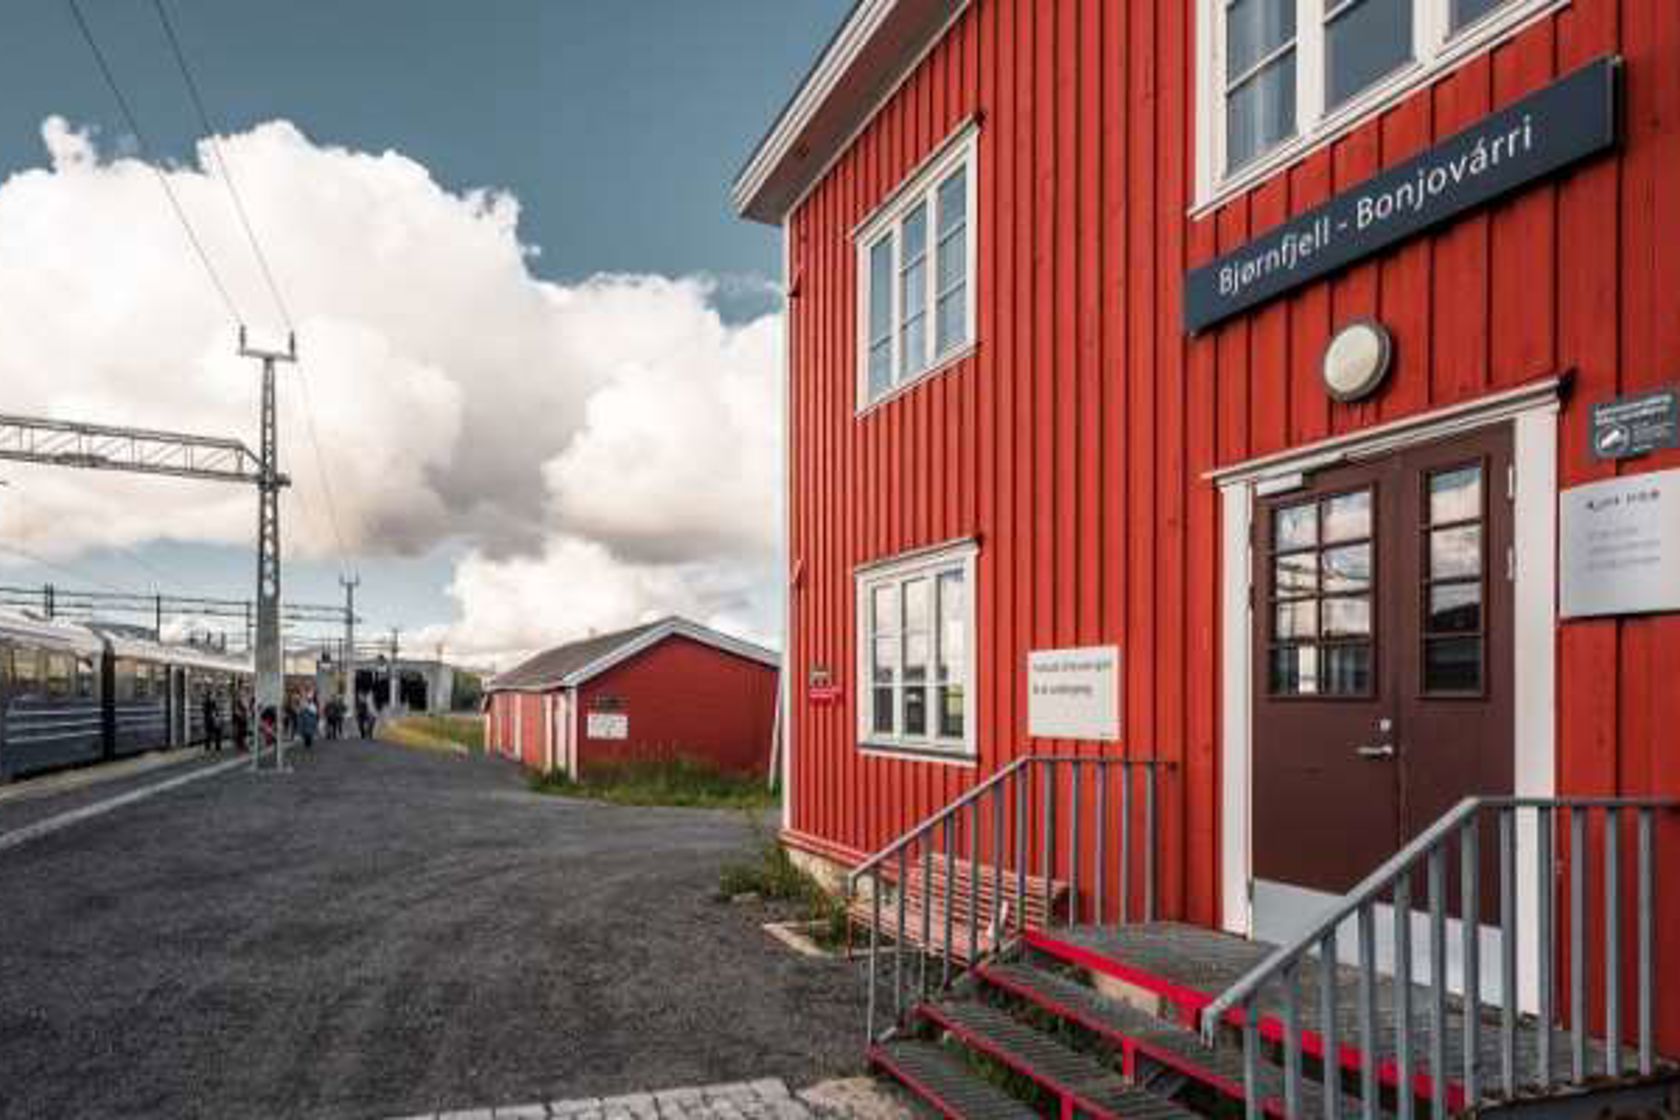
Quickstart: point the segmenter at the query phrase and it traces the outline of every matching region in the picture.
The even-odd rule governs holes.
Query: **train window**
[[[74,687],[74,660],[69,654],[49,653],[45,660],[45,678],[46,694],[54,698],[66,698],[72,695]]]
[[[119,702],[126,702],[136,699],[136,687],[135,666],[132,661],[119,660],[115,663],[114,676],[114,699]]]
[[[12,683],[12,669],[11,665],[12,651],[9,646],[0,643],[0,689],[9,689]]]
[[[13,651],[13,676],[17,691],[23,695],[37,694],[40,686],[40,675],[37,650],[19,648]]]
[[[79,657],[76,661],[76,696],[83,699],[91,699],[96,696],[97,688],[97,671],[94,661],[88,657]]]

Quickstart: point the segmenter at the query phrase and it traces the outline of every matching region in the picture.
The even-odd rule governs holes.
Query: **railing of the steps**
[[[1343,898],[1292,942],[1279,948],[1204,1009],[1201,1026],[1209,1046],[1229,1023],[1242,1028],[1248,1117],[1259,1118],[1265,1095],[1259,1072],[1263,1046],[1282,1050],[1285,1112],[1291,1120],[1301,1114],[1304,1050],[1316,1051],[1323,1071],[1323,1115],[1334,1120],[1342,1110],[1344,1081],[1367,1119],[1383,1109],[1382,1085],[1411,1088],[1393,1093],[1396,1114],[1406,1120],[1425,1097],[1435,1118],[1481,1101],[1554,1091],[1604,1077],[1653,1072],[1657,973],[1655,934],[1658,819],[1680,807],[1670,799],[1590,797],[1465,799]],[[1391,972],[1384,981],[1378,956],[1379,914],[1392,928]],[[1496,976],[1483,977],[1481,958],[1496,920]],[[1428,975],[1415,963],[1414,928],[1422,924]],[[1349,924],[1356,951],[1341,955],[1338,937]],[[1636,1052],[1624,1049],[1630,996]],[[1338,1019],[1350,979],[1355,991],[1348,1019]],[[1567,1003],[1560,1003],[1559,969],[1567,970]],[[1498,914],[1482,918],[1484,892]],[[1392,994],[1384,1007],[1378,996],[1385,984]],[[1459,985],[1450,984],[1455,950]],[[1424,894],[1414,915],[1414,891]]]
[[[1018,758],[877,852],[852,871],[847,882],[847,905],[867,929],[867,1035],[872,1043],[902,1019],[909,999],[943,988],[1026,929],[1065,924],[1147,921],[1155,916],[1159,847],[1156,837],[1157,808],[1170,762],[1099,756],[1034,755]],[[891,1015],[884,1015],[883,968],[890,957]]]

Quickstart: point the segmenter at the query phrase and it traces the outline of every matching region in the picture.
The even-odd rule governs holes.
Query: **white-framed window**
[[[972,542],[960,543],[861,568],[856,575],[857,607],[859,742],[868,747],[934,752],[970,757],[975,753],[974,657],[976,648],[974,597],[976,548]]]
[[[1471,54],[1484,49],[1542,13],[1566,5],[1570,0],[1195,0],[1199,7],[1198,42],[1199,69],[1197,203],[1204,207],[1246,187],[1349,128]]]
[[[975,267],[976,127],[970,123],[951,139],[860,226],[854,237],[858,259],[858,409],[867,408],[971,349],[974,341]]]

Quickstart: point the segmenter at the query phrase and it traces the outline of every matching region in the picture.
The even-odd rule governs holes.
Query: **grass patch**
[[[577,780],[560,770],[530,776],[530,788],[536,792],[593,799],[614,804],[636,806],[667,806],[756,810],[779,805],[779,793],[767,787],[761,778],[723,772],[693,759],[678,759],[623,764],[610,768],[599,768],[583,780]]]
[[[817,879],[797,866],[786,849],[757,816],[748,819],[753,838],[750,856],[725,866],[720,874],[718,897],[728,900],[744,894],[753,894],[765,901],[794,904],[795,920],[810,923],[807,935],[821,948],[831,951],[846,945],[848,921],[844,901],[827,892]]]
[[[414,748],[466,754],[478,754],[483,752],[483,720],[477,716],[431,715],[415,715],[381,722],[377,733],[380,740]]]

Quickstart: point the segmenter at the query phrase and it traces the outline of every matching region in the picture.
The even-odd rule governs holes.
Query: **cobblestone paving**
[[[913,1115],[900,1101],[881,1095],[863,1078],[825,1083],[796,1096],[780,1078],[754,1080],[597,1098],[585,1098],[472,1110],[421,1114],[404,1120],[629,1120],[874,1120],[892,1120]]]

